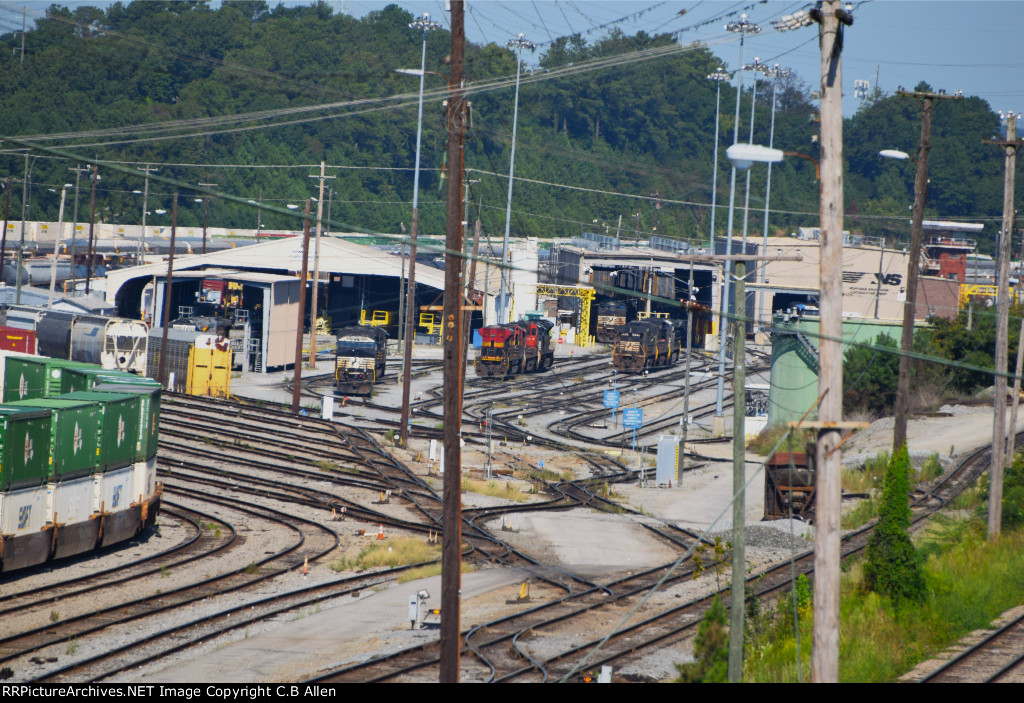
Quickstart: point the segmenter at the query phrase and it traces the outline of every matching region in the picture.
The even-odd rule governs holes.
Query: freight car
[[[167,351],[164,366],[166,388],[174,392],[225,397],[229,395],[232,364],[232,353],[230,340],[215,333],[169,328],[167,332]],[[152,378],[160,378],[161,351],[163,347],[163,327],[153,327],[150,331],[146,375]]]
[[[13,305],[5,310],[6,326],[35,332],[38,353],[44,356],[100,365],[107,369],[115,369],[143,374],[146,370],[146,363],[148,328],[142,321],[60,311],[42,307]]]
[[[620,371],[637,373],[651,368],[672,366],[678,358],[680,350],[680,339],[685,349],[685,331],[681,333],[678,327],[679,321],[664,319],[656,319],[629,323],[619,328],[619,339],[613,350],[612,361],[615,368]]]
[[[155,381],[123,372],[43,357],[9,354],[0,357],[5,402],[0,407],[0,541],[0,569],[5,572],[79,554],[130,539],[155,523],[162,497],[162,485],[156,481],[157,432],[159,417],[160,387]],[[19,400],[11,402],[7,395],[16,387]]]
[[[367,395],[371,393],[373,385],[382,379],[386,369],[386,345],[388,334],[382,327],[363,325],[337,329],[336,334],[335,388],[338,393],[347,394]]]
[[[550,331],[554,325],[551,321],[541,319],[515,322],[507,324],[485,327],[480,330],[481,347],[475,363],[476,375],[486,378],[506,378],[513,374],[543,371],[552,367],[554,362],[554,353],[551,343]]]

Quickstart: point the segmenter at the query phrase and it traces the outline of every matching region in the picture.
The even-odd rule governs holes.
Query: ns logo
[[[902,275],[897,273],[881,274],[875,272],[874,276],[877,282],[887,286],[899,286],[902,281]]]

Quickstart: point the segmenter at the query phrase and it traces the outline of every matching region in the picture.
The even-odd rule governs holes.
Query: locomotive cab
[[[383,377],[386,367],[386,332],[378,327],[360,326],[338,330],[336,344],[335,387],[338,392],[345,393],[366,395],[370,393],[374,384]]]

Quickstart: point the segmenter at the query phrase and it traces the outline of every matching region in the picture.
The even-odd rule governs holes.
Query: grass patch
[[[784,427],[771,427],[764,430],[748,443],[747,449],[761,456],[766,456],[788,429]],[[803,451],[808,442],[814,442],[814,434],[809,430],[793,430],[793,438],[783,443],[779,450],[785,452],[790,444],[796,452]]]
[[[853,529],[864,525],[878,516],[878,503],[873,496],[859,502],[853,509],[843,512],[841,519],[841,529]]]
[[[412,569],[402,573],[398,579],[399,584],[429,577],[441,575],[441,564],[439,562],[429,565]],[[469,573],[475,571],[475,567],[471,564],[463,561],[461,565],[461,574]]]
[[[342,558],[330,564],[330,568],[335,571],[345,571],[353,569],[369,569],[379,567],[393,567],[432,561],[440,558],[441,546],[428,544],[424,539],[413,537],[401,537],[382,541],[376,541],[363,549],[355,559]]]
[[[528,495],[524,493],[507,481],[502,485],[495,481],[483,481],[464,477],[462,481],[462,490],[469,492],[520,502],[528,501]]]
[[[936,453],[927,458],[922,467],[919,477],[920,482],[926,482],[931,481],[941,476],[944,472],[943,468],[939,459],[939,455]]]
[[[548,469],[518,469],[513,473],[516,478],[528,480],[531,479],[538,479],[548,482],[571,481],[574,477],[571,471],[565,471],[559,472]]]
[[[934,521],[919,545],[927,557],[924,568],[928,591],[925,603],[895,610],[890,600],[864,589],[862,562],[856,562],[842,575],[839,668],[841,682],[890,682],[919,663],[930,658],[973,630],[989,627],[992,620],[1006,610],[1024,602],[1024,531],[1008,531],[992,542],[985,539],[983,526],[977,521],[939,520]],[[796,653],[791,596],[787,595],[769,612],[752,621],[748,646],[745,680],[760,682],[793,682],[797,681]],[[802,674],[805,681],[810,681],[811,602],[798,606],[801,629]]]

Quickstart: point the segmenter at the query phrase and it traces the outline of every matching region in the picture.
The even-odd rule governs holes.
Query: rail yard
[[[156,531],[95,555],[8,574],[1,598],[0,667],[11,680],[44,682],[303,681],[325,682],[437,680],[436,614],[426,615],[426,629],[410,630],[405,608],[409,593],[430,592],[426,606],[436,608],[436,576],[399,583],[415,565],[367,568],[357,561],[366,547],[395,548],[408,537],[427,545],[439,533],[440,485],[430,440],[440,438],[440,366],[427,350],[414,362],[412,442],[408,450],[392,446],[398,414],[396,374],[386,373],[368,397],[337,397],[333,422],[317,418],[320,397],[333,393],[334,369],[303,381],[304,416],[293,416],[279,401],[290,396],[290,379],[280,375],[236,379],[237,398],[232,401],[165,394],[160,418],[159,473],[164,498]],[[576,681],[610,664],[617,680],[659,680],[674,674],[672,664],[689,656],[688,642],[719,584],[712,572],[696,578],[691,560],[671,567],[697,540],[710,541],[729,526],[719,518],[732,493],[724,474],[729,447],[702,430],[714,409],[712,359],[696,354],[692,366],[691,433],[680,487],[655,486],[650,453],[658,436],[679,427],[683,366],[652,368],[648,374],[617,374],[606,351],[560,350],[554,368],[503,380],[467,377],[464,406],[463,488],[464,624],[463,681]],[[751,525],[748,536],[749,579],[760,598],[788,589],[793,574],[813,569],[806,525],[782,522],[783,528]],[[918,520],[946,503],[982,472],[989,458],[983,448],[951,466],[943,478],[914,498]],[[649,414],[636,439],[601,406],[602,392],[613,385]],[[846,534],[844,556],[863,549],[869,529]],[[756,349],[746,361],[754,376],[765,362]],[[747,523],[759,521],[761,506],[752,499]],[[488,484],[510,489],[506,496],[485,495]],[[747,472],[755,477],[760,460],[750,455]]]

